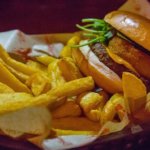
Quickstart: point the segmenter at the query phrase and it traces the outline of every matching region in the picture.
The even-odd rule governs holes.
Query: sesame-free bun
[[[110,93],[113,93],[122,92],[122,82],[120,77],[113,71],[106,66],[106,65],[99,61],[98,57],[93,53],[89,46],[85,46],[78,49],[79,50],[75,49],[72,52],[72,56],[76,62],[76,63],[79,68],[81,72],[87,76],[92,76],[94,80],[97,85],[105,90]]]
[[[141,16],[130,12],[122,11],[114,11],[109,13],[105,16],[104,20],[112,26],[117,30],[123,34],[127,37],[143,47],[149,51],[150,51],[150,20],[147,19]]]

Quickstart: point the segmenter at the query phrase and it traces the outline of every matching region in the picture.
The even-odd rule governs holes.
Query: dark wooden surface
[[[126,1],[124,0],[0,0],[0,32],[12,29],[19,29],[27,33],[44,33],[67,32],[71,32],[76,30],[75,25],[77,23],[79,23],[82,18],[89,17],[97,17],[101,18],[108,12],[116,9],[122,4]]]
[[[68,32],[72,32],[76,30],[75,25],[76,23],[80,23],[81,18],[91,17],[95,17],[100,18],[104,17],[105,14],[112,10],[116,10],[119,6],[125,2],[125,0],[0,0],[0,32],[9,30],[14,29],[19,29],[26,33],[34,34],[45,33],[53,33]],[[24,142],[13,140],[9,138],[3,137],[1,135],[0,140],[0,150],[39,150],[38,148],[26,142]]]

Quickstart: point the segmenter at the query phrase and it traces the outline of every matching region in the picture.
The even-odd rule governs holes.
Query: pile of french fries
[[[29,60],[25,63],[20,62],[10,57],[9,55],[1,45],[0,48],[0,116],[0,122],[2,117],[7,119],[12,118],[11,113],[16,117],[16,125],[19,121],[18,113],[23,110],[23,115],[25,109],[28,113],[28,108],[41,107],[45,109],[44,111],[48,121],[49,127],[44,130],[42,128],[43,134],[40,132],[34,134],[34,129],[30,132],[29,128],[24,131],[20,132],[35,135],[41,139],[48,137],[56,137],[62,135],[94,135],[98,133],[103,125],[109,121],[116,121],[116,115],[118,115],[118,120],[121,121],[124,117],[125,114],[138,110],[142,105],[146,103],[146,89],[143,83],[131,73],[123,73],[122,83],[123,89],[123,93],[115,93],[111,96],[105,91],[99,88],[95,89],[95,82],[91,76],[84,76],[80,71],[72,57],[72,50],[71,45],[74,45],[78,43],[80,39],[77,35],[70,39],[62,50],[59,59],[48,55],[38,56],[33,59],[35,60]],[[10,132],[7,128],[7,132],[3,131],[4,127],[0,124],[0,128],[4,133],[17,138],[23,134],[13,128],[13,132]],[[31,142],[35,140],[39,142],[40,140],[32,137]],[[50,111],[51,117],[46,111]],[[41,113],[37,114],[42,118]],[[50,120],[52,115],[52,121]],[[7,124],[7,121],[3,122]]]

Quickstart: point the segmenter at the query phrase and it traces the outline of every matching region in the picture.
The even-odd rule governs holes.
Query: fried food
[[[18,79],[5,67],[4,66],[0,61],[0,82],[1,82],[7,85],[15,91],[18,92],[25,92],[30,93],[30,89]]]
[[[37,96],[43,93],[44,93],[48,92],[51,88],[51,83],[49,79],[45,74],[39,73],[34,73],[34,74],[30,76],[28,80],[26,80],[26,84],[29,88],[30,86],[31,92],[32,90],[33,95]]]
[[[75,101],[66,101],[65,103],[52,111],[52,117],[58,119],[56,118],[71,117],[77,117],[81,115],[81,107],[80,109],[79,105],[76,104]]]
[[[58,86],[60,86],[66,82],[63,76],[62,77],[62,73],[58,65],[58,64],[60,60],[55,60],[49,64],[48,67],[48,76],[50,79],[51,83],[51,87],[54,88]]]
[[[123,87],[124,95],[126,102],[126,107],[128,108],[128,112],[132,112],[132,113],[138,110],[143,106],[146,104],[146,92],[147,94],[146,88],[143,82],[137,77],[133,74],[126,72],[124,72],[122,77],[122,81]]]
[[[5,84],[0,82],[0,94],[3,93],[14,93],[15,91],[11,88]]]
[[[73,36],[67,43],[67,44],[63,49],[61,52],[60,56],[63,57],[72,57],[72,47],[71,46],[78,44],[78,43],[80,39],[80,37],[78,36]]]
[[[15,60],[16,59],[12,59],[1,45],[0,46],[0,58],[7,64],[16,70],[23,73],[27,75],[30,75],[38,71],[39,70],[34,69],[30,67],[25,64]]]
[[[52,136],[53,137],[55,137],[67,135],[95,135],[98,133],[93,131],[88,131],[82,130],[84,131],[72,130],[67,130],[57,129],[53,128],[52,131],[53,132],[54,132]]]
[[[89,120],[85,117],[64,117],[66,118],[54,119],[53,118],[52,124],[52,128],[60,129],[65,130],[70,130],[85,131],[92,131],[96,132],[99,131],[100,127],[101,129],[101,124],[100,126],[99,122],[94,122]]]
[[[60,60],[58,63],[58,64],[63,76],[67,82],[68,81],[75,80],[75,79],[82,78],[82,74],[80,73],[79,69],[76,65],[74,60],[70,57],[65,57],[61,59]]]

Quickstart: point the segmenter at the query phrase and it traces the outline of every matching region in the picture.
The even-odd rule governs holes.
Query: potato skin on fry
[[[146,92],[146,87],[142,81],[143,80],[141,80],[133,74],[128,72],[124,72],[122,77],[122,81],[123,87],[124,95],[126,102],[126,103],[128,110],[129,114],[131,112],[133,113],[137,111],[146,104],[146,96],[147,90]]]
[[[79,70],[75,63],[75,62],[72,58],[68,57],[65,57],[61,59],[60,60],[58,63],[60,69],[62,73],[62,74],[66,81],[69,81],[83,77],[82,76],[82,75]]]
[[[101,128],[100,124],[95,122],[91,121],[84,117],[64,117],[66,118],[54,119],[53,118],[52,124],[52,128],[67,130],[75,130],[82,131],[80,130],[87,131],[99,131],[100,127]]]
[[[79,105],[76,104],[75,101],[66,101],[64,104],[52,111],[52,117],[56,119],[58,118],[69,117],[76,117],[81,115],[81,110],[79,106]]]
[[[30,93],[30,91],[27,86],[20,81],[19,82],[19,78],[18,80],[5,66],[4,68],[4,65],[0,63],[0,73],[1,71],[0,76],[0,82],[1,82],[7,85],[15,91],[18,92],[25,92]]]
[[[71,81],[67,82],[62,85],[55,88],[51,90],[47,93],[48,96],[52,95],[56,95],[58,97],[69,96],[73,96],[77,95],[86,91],[89,91],[93,89],[95,85],[94,86],[94,81],[92,77],[90,76],[86,77],[85,77]]]

